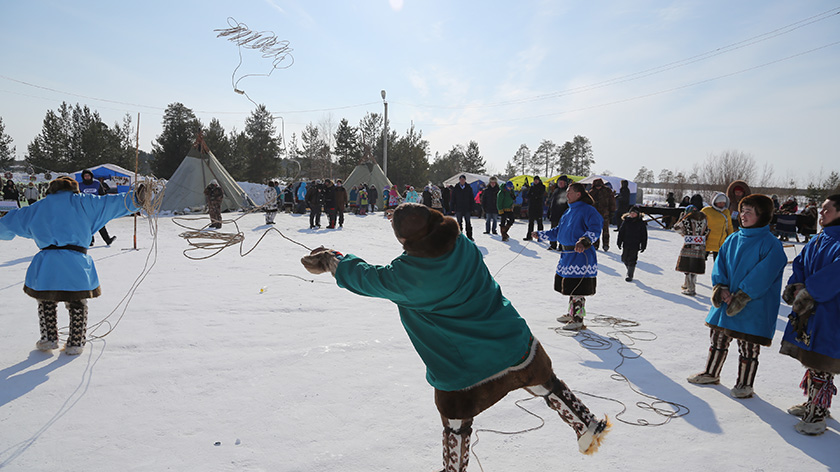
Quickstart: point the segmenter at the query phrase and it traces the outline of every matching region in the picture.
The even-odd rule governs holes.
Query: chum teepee
[[[354,186],[362,184],[374,185],[377,189],[378,195],[376,205],[381,209],[385,207],[383,204],[383,190],[386,185],[390,186],[394,185],[387,178],[378,163],[372,162],[358,164],[348,177],[343,181],[343,186],[348,190]]]
[[[244,190],[240,187],[212,153],[204,141],[200,133],[187,155],[167,183],[161,207],[162,211],[182,211],[188,208],[192,209],[204,206],[205,202],[204,190],[211,181],[215,179],[224,191],[224,199],[221,205],[221,211],[237,210],[255,205]]]

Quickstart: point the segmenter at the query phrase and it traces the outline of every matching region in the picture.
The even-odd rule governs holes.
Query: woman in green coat
[[[444,425],[444,470],[466,470],[469,457],[469,442],[473,417],[501,400],[509,391],[524,388],[535,396],[540,396],[575,430],[580,451],[586,454],[594,453],[610,425],[608,419],[599,420],[552,371],[550,359],[525,322],[507,299],[483,262],[483,257],[476,245],[461,233],[455,220],[423,205],[406,203],[397,207],[391,219],[395,234],[405,251],[388,265],[382,266],[369,264],[357,256],[319,247],[301,262],[312,273],[332,272],[339,286],[359,295],[388,299],[397,304],[403,326],[426,367],[426,379],[435,389],[435,402]]]

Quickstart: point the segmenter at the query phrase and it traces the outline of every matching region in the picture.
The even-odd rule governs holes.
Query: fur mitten
[[[576,242],[583,245],[584,249],[587,249],[592,246],[592,243],[587,237],[583,236]]]
[[[337,251],[322,247],[319,247],[314,250],[308,255],[301,258],[301,262],[308,272],[315,274],[320,274],[328,271],[334,276],[342,254]]]
[[[782,295],[782,299],[789,305],[793,303],[795,296],[797,290],[805,288],[805,285],[801,283],[788,284],[783,291]]]
[[[739,290],[739,291],[732,295],[726,311],[726,314],[731,317],[736,315],[741,312],[746,305],[752,299],[744,292]]]
[[[715,308],[719,308],[723,304],[722,295],[724,289],[728,290],[728,286],[725,286],[721,284],[714,285],[712,296],[712,303]]]
[[[807,289],[803,287],[798,293],[794,299],[792,305],[792,310],[801,316],[806,317],[811,314],[815,306],[815,301]]]

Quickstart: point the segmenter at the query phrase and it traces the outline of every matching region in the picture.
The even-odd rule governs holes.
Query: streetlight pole
[[[381,96],[383,100],[384,108],[384,116],[383,139],[383,172],[387,180],[387,149],[388,127],[388,104],[386,100],[386,91],[381,89]]]

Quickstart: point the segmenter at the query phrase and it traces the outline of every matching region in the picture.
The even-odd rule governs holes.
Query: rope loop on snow
[[[616,353],[622,358],[614,369],[610,379],[626,383],[632,392],[651,401],[636,401],[636,407],[643,410],[652,412],[665,418],[659,422],[651,422],[643,418],[639,418],[634,421],[629,421],[622,418],[628,407],[618,399],[575,390],[576,393],[617,403],[622,406],[622,410],[615,415],[615,419],[623,423],[634,426],[663,426],[672,420],[690,414],[689,408],[684,405],[641,392],[638,388],[634,386],[628,377],[618,371],[626,361],[641,358],[643,351],[635,346],[636,342],[643,341],[647,342],[657,340],[658,336],[651,331],[629,329],[639,326],[638,322],[611,316],[593,314],[592,319],[587,323],[589,327],[605,327],[614,329],[607,332],[606,337],[589,330],[584,330],[576,332],[563,330],[561,326],[553,329],[555,333],[571,337],[575,337],[584,348],[595,351],[604,350],[610,350],[617,345]]]

